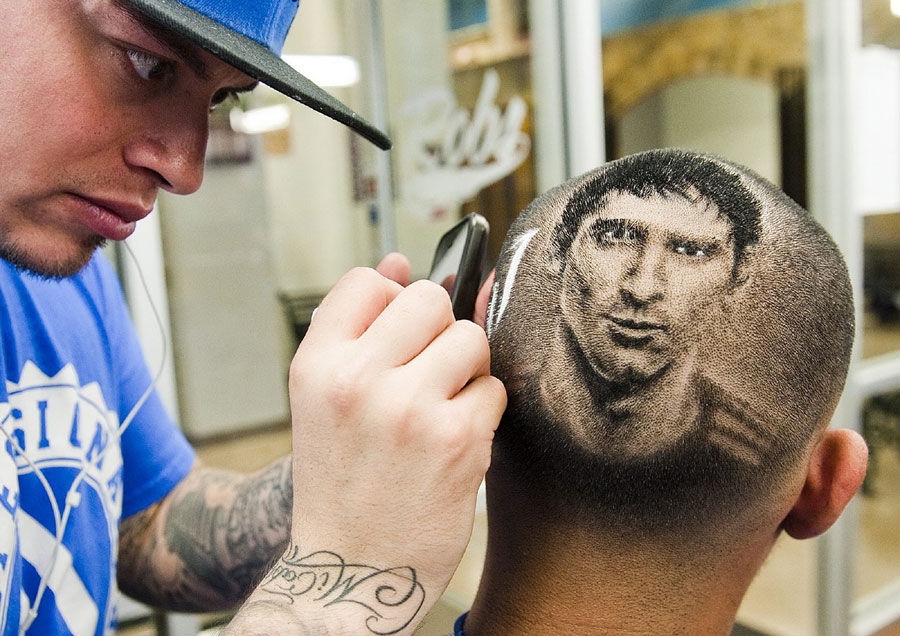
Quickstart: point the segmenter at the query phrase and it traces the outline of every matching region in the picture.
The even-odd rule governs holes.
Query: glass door
[[[849,631],[854,636],[893,632],[887,626],[900,620],[900,447],[900,261],[900,77],[900,1],[853,0],[842,17],[853,71],[849,87],[853,124],[850,133],[856,159],[853,173],[854,215],[847,239],[856,241],[860,283],[857,292],[861,320],[857,364],[852,374],[858,425],[870,448],[870,464],[859,505],[856,537],[846,540],[842,551],[852,551],[855,561]]]
[[[807,79],[812,67],[806,33],[807,17],[803,3],[726,0],[707,2],[659,2],[607,0],[602,9],[603,82],[607,157],[614,158],[656,147],[682,147],[727,157],[750,167],[780,187],[803,206],[810,206],[807,146],[811,130],[807,115]],[[817,544],[813,541],[797,541],[782,536],[743,600],[737,618],[741,628],[752,633],[806,636],[816,634]]]
[[[862,431],[870,450],[869,473],[856,503],[820,542],[818,570],[817,632],[823,636],[893,634],[900,616],[900,541],[897,530],[900,519],[900,506],[897,439],[900,434],[900,332],[895,314],[899,301],[895,270],[900,264],[900,71],[900,3],[883,0],[854,0],[835,4],[826,0],[809,0],[808,9],[811,50],[811,153],[812,209],[835,236],[845,255],[854,282],[857,307],[857,343],[845,394],[833,424]]]

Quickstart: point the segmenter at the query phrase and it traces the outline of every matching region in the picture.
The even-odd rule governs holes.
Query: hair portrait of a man
[[[823,346],[809,342],[822,332],[822,298],[808,298],[796,273],[830,276],[839,287],[846,278],[841,259],[816,262],[792,249],[791,236],[801,232],[828,254],[837,252],[832,242],[801,208],[756,174],[719,158],[686,151],[662,150],[638,154],[610,163],[543,195],[524,211],[511,230],[501,256],[488,321],[496,374],[507,384],[511,404],[497,435],[496,455],[501,462],[529,461],[522,474],[538,488],[552,488],[588,508],[603,507],[609,520],[643,518],[653,525],[690,522],[684,515],[702,517],[705,495],[711,501],[745,501],[773,487],[764,473],[774,462],[786,464],[805,448],[821,413],[833,406],[835,382],[841,381],[852,342],[852,325],[826,328],[843,336]],[[849,286],[836,290],[832,300],[850,307]],[[696,505],[685,507],[682,499],[699,495]]]

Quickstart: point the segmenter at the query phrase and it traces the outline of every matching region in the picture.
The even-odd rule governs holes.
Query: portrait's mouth
[[[615,325],[628,331],[635,331],[640,332],[655,331],[668,332],[668,327],[662,323],[643,320],[638,320],[622,316],[617,316],[609,314],[603,314],[603,317]]]
[[[608,322],[608,331],[610,339],[618,346],[629,348],[645,348],[668,331],[668,327],[661,323],[607,314],[602,315]]]

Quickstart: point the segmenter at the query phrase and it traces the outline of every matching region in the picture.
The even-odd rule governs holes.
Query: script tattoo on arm
[[[197,466],[160,504],[124,520],[120,527],[118,580],[120,587],[131,596],[159,607],[182,611],[206,611],[233,607],[246,597],[276,556],[284,551],[288,540],[292,499],[290,458],[286,457],[252,476]]]
[[[383,569],[356,563],[347,563],[337,552],[319,551],[304,555],[297,547],[292,547],[276,563],[260,584],[259,590],[282,598],[291,605],[302,598],[326,608],[353,603],[360,611],[360,620],[368,633],[379,635],[397,634],[409,626],[422,609],[426,595],[414,568],[407,566]],[[353,633],[364,633],[361,624]]]

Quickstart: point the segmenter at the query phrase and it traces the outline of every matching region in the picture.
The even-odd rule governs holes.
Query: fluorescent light
[[[900,17],[900,0],[891,0],[890,6],[892,14],[897,17]]]
[[[282,59],[299,72],[315,83],[323,87],[338,87],[351,86],[357,83],[360,77],[359,65],[355,59],[349,56],[327,55],[289,55],[282,55]]]
[[[247,134],[257,134],[286,129],[290,122],[290,111],[287,105],[281,104],[243,111],[238,108],[234,108],[229,112],[230,125],[235,132]]]

